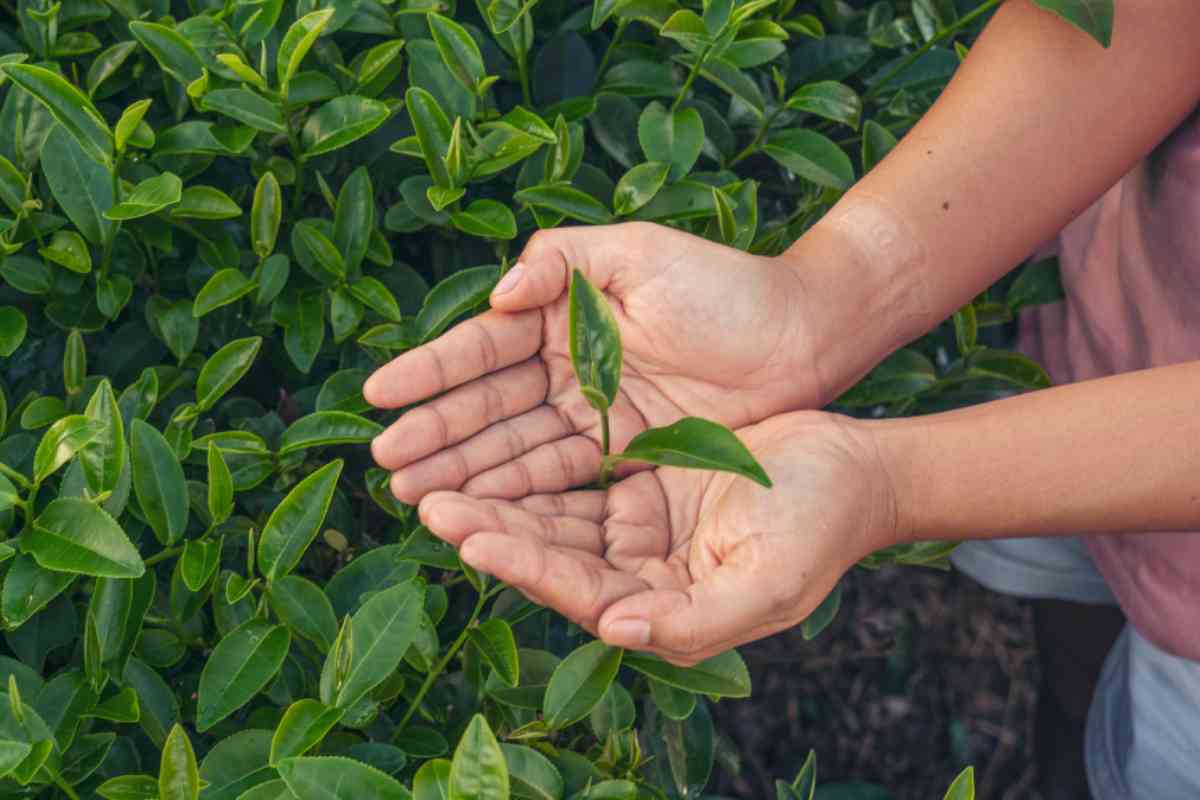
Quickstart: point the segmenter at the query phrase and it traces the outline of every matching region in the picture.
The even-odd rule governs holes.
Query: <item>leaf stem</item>
[[[692,66],[684,83],[670,108],[671,113],[676,111],[686,97],[700,70],[708,55],[708,49],[705,49]]]
[[[533,106],[527,58],[527,53],[521,51],[517,59],[517,66],[522,95],[522,100],[524,105],[531,108]]]
[[[30,480],[26,478],[23,474],[1,462],[0,463],[0,473],[13,480],[21,487],[28,488],[32,485]]]
[[[622,38],[629,21],[628,18],[622,18],[619,22],[612,38],[602,57],[601,61],[596,72],[596,76],[593,87],[593,94],[599,86],[606,70],[616,49]]]
[[[145,566],[150,567],[183,553],[184,546],[176,546],[174,547],[165,549],[154,555],[144,559]]]
[[[302,152],[298,138],[294,128],[289,121],[288,130],[289,147],[295,166],[296,172],[292,205],[293,216],[298,216],[302,209],[305,177]]]
[[[763,122],[752,141],[741,151],[736,155],[727,163],[726,168],[731,168],[757,152],[771,125],[780,114],[786,109],[786,105],[781,105],[764,118]]]
[[[955,22],[939,30],[926,42],[901,62],[886,73],[871,87],[862,96],[864,103],[880,94],[887,85],[940,42],[952,36],[1000,4],[1004,0],[987,0],[987,1]]]
[[[421,685],[408,709],[395,728],[393,736],[398,735],[406,726],[419,707],[426,694],[450,662],[466,642],[470,630],[476,623],[489,596],[489,592],[485,591],[479,593],[478,599],[470,617],[465,627],[443,656],[430,671]]]

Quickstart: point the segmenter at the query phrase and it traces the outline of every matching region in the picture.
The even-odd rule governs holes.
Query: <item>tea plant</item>
[[[888,151],[940,91],[994,1],[884,0],[872,4],[786,0],[478,0],[474,5],[435,0],[4,0],[0,5],[0,581],[0,796],[256,800],[298,798],[653,798],[698,796],[729,746],[713,728],[709,703],[750,694],[748,670],[734,651],[687,669],[594,642],[563,620],[469,569],[393,498],[363,447],[388,421],[361,397],[363,379],[390,356],[428,342],[480,307],[522,240],[538,227],[637,219],[667,224],[758,254],[782,252]],[[1039,366],[1002,348],[1005,326],[1020,307],[1058,297],[1054,268],[1038,264],[976,299],[938,330],[892,357],[837,402],[848,413],[912,414],[1047,383]],[[607,459],[606,480],[620,459],[737,470],[767,482],[738,442],[696,420],[644,435]],[[572,352],[592,403],[612,402],[620,357],[589,342],[603,308],[580,282]],[[1111,0],[1035,0],[1106,42],[1112,26]],[[939,562],[948,548],[931,542],[875,554],[866,564]],[[837,592],[804,626],[814,636],[836,612]]]

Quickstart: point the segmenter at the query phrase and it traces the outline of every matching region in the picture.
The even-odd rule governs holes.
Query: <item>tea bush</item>
[[[466,567],[391,496],[363,446],[386,421],[363,402],[360,387],[370,370],[397,353],[432,339],[480,306],[526,236],[538,227],[635,219],[669,224],[743,249],[776,254],[797,238],[923,113],[953,71],[972,33],[999,0],[959,1],[652,0],[480,0],[474,5],[437,0],[2,0],[0,10],[0,477],[0,611],[5,647],[0,659],[0,796],[210,799],[409,797],[498,798],[663,798],[701,794],[720,750],[708,703],[750,694],[748,672],[735,651],[688,669],[588,641],[576,628]],[[1057,297],[1054,266],[1040,263],[978,298],[939,330],[893,356],[838,402],[851,413],[908,414],[1047,383],[1038,365],[993,345],[1017,308]],[[1105,42],[1112,26],[1111,0],[1037,0]],[[939,563],[948,547],[934,542],[881,553],[866,562]],[[811,796],[812,760],[780,797]],[[804,628],[814,636],[837,610],[836,591]],[[967,772],[951,792],[969,797]]]

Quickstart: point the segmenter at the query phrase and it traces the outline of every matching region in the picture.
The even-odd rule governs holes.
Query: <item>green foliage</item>
[[[12,0],[0,22],[0,609],[8,684],[0,705],[0,795],[122,798],[671,798],[700,794],[717,758],[709,703],[750,694],[749,672],[735,651],[687,668],[591,642],[565,621],[473,573],[390,496],[364,445],[390,420],[362,402],[362,380],[388,358],[433,339],[478,309],[531,232],[565,223],[651,220],[761,254],[781,253],[889,150],[934,99],[959,61],[954,48],[976,31],[988,2],[815,3],[790,1],[490,0],[446,5],[409,0],[119,0],[76,2]],[[939,329],[889,359],[836,403],[844,412],[893,415],[933,410],[1047,383],[1038,365],[992,345],[1019,309],[1061,296],[1052,264],[1032,265],[1004,292],[991,289]],[[694,419],[635,439],[626,455],[659,464],[727,469],[768,482],[735,438]],[[606,302],[581,284],[571,348],[590,402],[604,410],[617,395],[621,360]],[[1112,31],[1111,1],[1038,2],[1106,43]],[[865,563],[944,563],[947,546],[929,542],[878,553]],[[804,626],[815,637],[836,612],[837,592]],[[810,798],[816,766],[785,791]],[[969,773],[950,796],[970,797]]]

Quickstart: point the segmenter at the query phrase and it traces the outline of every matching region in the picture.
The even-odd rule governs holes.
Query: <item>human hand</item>
[[[381,466],[394,472],[390,488],[398,499],[413,504],[433,490],[455,489],[472,496],[516,499],[534,493],[559,492],[585,483],[598,475],[601,459],[599,418],[580,393],[568,352],[567,289],[572,268],[578,268],[608,298],[624,342],[624,376],[611,415],[613,447],[618,451],[637,433],[693,414],[737,428],[794,408],[817,407],[828,401],[814,366],[815,344],[806,330],[805,296],[793,262],[746,254],[673,229],[643,222],[613,226],[538,232],[491,298],[493,309],[454,328],[435,341],[400,356],[377,371],[364,386],[364,398],[379,408],[399,408],[447,393],[405,414],[373,442],[372,453]]]
[[[806,412],[779,416],[738,433],[773,479],[770,491],[732,474],[664,468],[634,474],[604,490],[529,496],[516,502],[480,499],[456,492],[431,493],[420,504],[421,519],[435,534],[458,547],[464,562],[517,588],[534,602],[552,607],[611,645],[652,652],[675,664],[690,665],[744,643],[795,625],[807,617],[832,589],[839,577],[862,557],[893,542],[895,531],[894,492],[867,426],[832,414]]]

